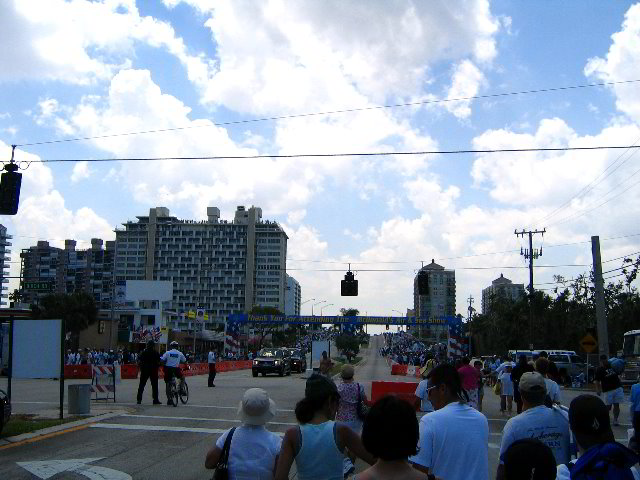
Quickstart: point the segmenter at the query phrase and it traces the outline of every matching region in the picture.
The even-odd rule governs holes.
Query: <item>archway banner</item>
[[[411,325],[434,326],[457,326],[462,324],[460,317],[450,316],[436,316],[424,318],[408,317],[380,316],[303,316],[281,315],[237,314],[232,314],[228,316],[228,322],[233,323],[248,324],[330,324],[339,325],[343,324],[360,325]]]

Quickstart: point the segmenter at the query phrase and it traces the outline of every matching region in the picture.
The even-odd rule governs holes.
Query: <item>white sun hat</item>
[[[252,388],[245,391],[242,399],[239,404],[238,411],[238,415],[242,423],[246,425],[263,425],[270,421],[275,416],[276,410],[275,402],[269,398],[267,393],[264,389],[258,388]]]

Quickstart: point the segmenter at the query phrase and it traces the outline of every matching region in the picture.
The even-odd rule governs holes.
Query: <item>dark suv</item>
[[[301,349],[293,348],[289,348],[291,356],[291,367],[292,371],[295,371],[299,373],[304,373],[307,368],[306,356]]]
[[[260,373],[264,376],[268,373],[276,373],[282,376],[291,374],[291,359],[290,352],[284,348],[264,348],[258,352],[258,353],[252,364],[252,371],[253,377],[257,377]]]
[[[8,422],[11,415],[11,406],[9,402],[8,398],[6,394],[3,390],[0,390],[0,433],[4,426]]]

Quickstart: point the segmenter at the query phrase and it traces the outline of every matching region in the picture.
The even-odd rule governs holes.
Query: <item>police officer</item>
[[[159,359],[164,363],[164,378],[167,396],[167,404],[171,405],[169,384],[174,376],[180,379],[180,389],[182,389],[184,384],[184,379],[181,371],[179,367],[181,362],[187,363],[186,357],[176,348],[179,346],[177,341],[172,341],[170,344],[171,349],[165,352]]]
[[[140,374],[140,379],[137,396],[137,404],[141,404],[143,392],[148,379],[151,380],[153,403],[155,405],[161,404],[158,397],[158,369],[160,365],[160,354],[155,350],[154,346],[155,342],[153,340],[149,340],[144,351],[140,354],[139,358]]]
[[[208,364],[209,370],[208,383],[208,387],[215,387],[214,382],[213,384],[216,374],[216,354],[212,347],[208,354]]]

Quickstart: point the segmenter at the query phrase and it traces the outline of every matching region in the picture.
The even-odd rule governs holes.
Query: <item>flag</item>
[[[226,325],[225,340],[225,349],[234,353],[238,352],[240,349],[240,322],[227,321]]]
[[[448,356],[461,356],[466,355],[466,340],[464,337],[461,324],[449,325]]]

